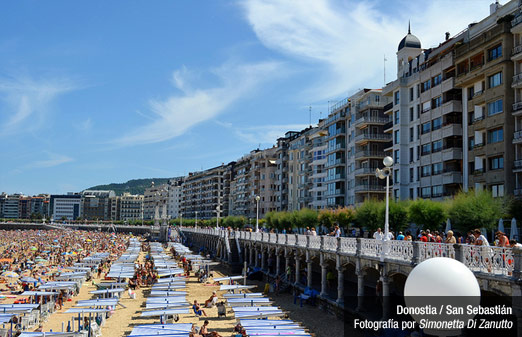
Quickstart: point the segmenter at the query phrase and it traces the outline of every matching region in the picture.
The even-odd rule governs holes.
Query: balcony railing
[[[359,185],[355,185],[355,192],[384,192],[385,186],[377,185],[371,185],[361,184]]]
[[[517,45],[519,46],[514,47],[512,52],[512,56],[514,56],[522,52],[522,45]]]
[[[364,168],[359,168],[354,171],[354,173],[356,176],[359,175],[366,175],[371,174],[369,175],[374,175],[375,173],[376,168],[368,167],[362,167]]]
[[[511,22],[511,26],[514,27],[521,23],[522,21],[522,14],[521,16],[520,14],[516,16]]]
[[[513,76],[512,86],[516,86],[520,84],[522,84],[522,73],[518,74]]]
[[[364,133],[355,137],[355,141],[368,140],[382,140],[387,141],[392,139],[392,136],[389,134],[378,134]]]
[[[514,163],[513,167],[515,168],[513,169],[521,169],[522,167],[522,160],[515,160]]]
[[[356,159],[358,158],[371,157],[384,158],[385,156],[385,155],[384,151],[360,151],[355,153],[355,157]]]
[[[512,105],[512,111],[515,112],[521,110],[522,110],[522,102],[517,102]]]
[[[513,143],[517,143],[522,142],[522,130],[514,132],[513,139]]]
[[[355,121],[354,125],[357,126],[362,124],[373,123],[380,124],[384,124],[389,122],[389,118],[385,117],[371,116],[363,116]]]

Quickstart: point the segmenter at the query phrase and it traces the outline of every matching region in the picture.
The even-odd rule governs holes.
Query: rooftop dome
[[[411,34],[410,23],[408,29],[408,34],[401,40],[398,47],[398,51],[399,51],[405,47],[414,48],[421,48],[421,43],[420,41],[415,35]]]

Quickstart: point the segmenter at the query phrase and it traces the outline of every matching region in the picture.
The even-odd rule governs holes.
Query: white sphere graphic
[[[472,271],[462,263],[454,259],[441,257],[437,257],[423,261],[412,270],[406,281],[404,291],[404,296],[475,296],[480,297],[480,287],[476,278]]]
[[[454,259],[438,257],[426,260],[415,267],[408,276],[404,290],[405,303],[408,308],[421,308],[430,306],[438,309],[435,313],[420,313],[411,314],[412,318],[420,325],[422,321],[441,322],[447,322],[455,320],[466,322],[474,317],[465,310],[470,305],[477,308],[480,304],[480,286],[473,272],[462,263]],[[451,336],[460,335],[460,329],[441,326],[424,328],[424,333],[440,336]],[[462,308],[462,312],[454,312],[454,308]]]

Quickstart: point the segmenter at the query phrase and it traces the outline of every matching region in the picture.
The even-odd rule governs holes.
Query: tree
[[[318,223],[318,213],[315,211],[307,208],[303,208],[297,212],[297,220],[298,226],[296,227],[316,227]]]
[[[408,207],[407,203],[403,201],[397,202],[391,201],[389,204],[389,222],[390,230],[396,232],[400,231],[404,231],[408,226]],[[380,216],[382,223],[385,223],[385,204],[381,203],[381,216]]]
[[[429,229],[437,230],[446,219],[447,215],[444,206],[441,202],[435,202],[430,200],[422,199],[418,199],[410,203],[408,211],[409,220],[420,226],[424,226],[424,228]]]
[[[496,227],[499,219],[504,214],[503,201],[501,198],[493,198],[490,191],[484,190],[477,192],[472,190],[466,193],[462,192],[456,195],[449,210],[449,216],[455,228],[459,229],[463,232],[476,228],[492,229]]]
[[[318,219],[319,224],[328,228],[332,228],[331,227],[335,221],[333,211],[328,209],[324,209],[319,212]]]
[[[333,213],[333,218],[336,223],[341,227],[346,230],[350,227],[350,225],[355,219],[355,213],[353,209],[344,207],[342,208],[337,208]]]
[[[375,200],[367,200],[357,209],[355,217],[358,226],[363,227],[369,230],[373,231],[380,227],[381,227],[385,224],[381,219],[381,213],[382,203]]]

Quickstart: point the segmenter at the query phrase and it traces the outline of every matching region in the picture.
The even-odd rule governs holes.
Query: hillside
[[[119,196],[125,192],[129,192],[131,194],[144,194],[145,188],[150,187],[153,180],[156,185],[160,185],[166,183],[170,178],[148,178],[146,179],[136,179],[130,180],[124,183],[114,183],[103,185],[97,185],[86,189],[89,190],[114,190],[115,194]]]

